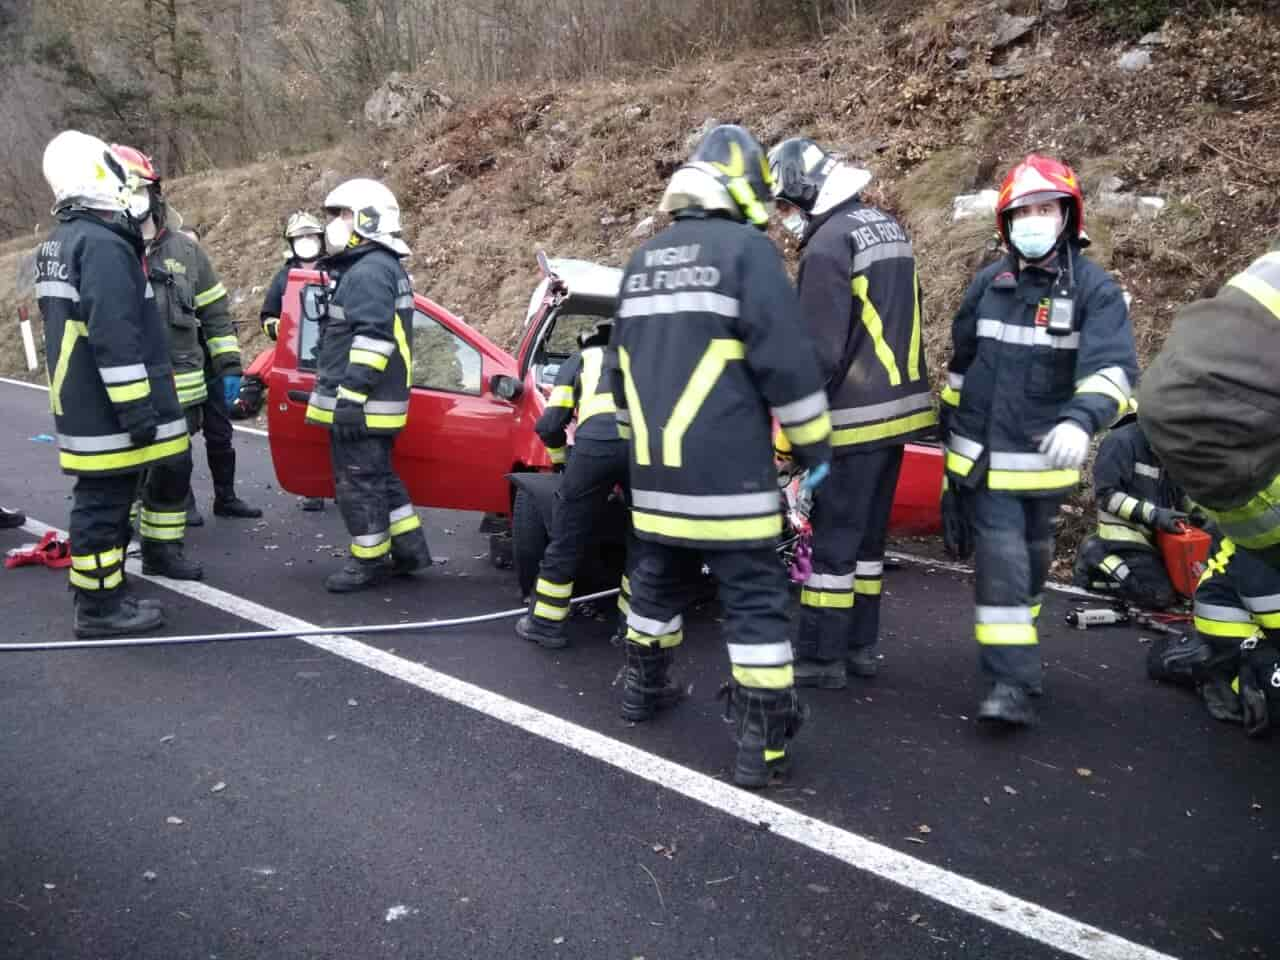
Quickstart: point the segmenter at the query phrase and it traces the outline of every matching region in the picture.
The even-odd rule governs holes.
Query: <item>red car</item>
[[[414,378],[408,424],[397,440],[393,458],[415,504],[426,507],[483,512],[496,559],[512,553],[523,588],[531,585],[546,539],[555,488],[560,482],[533,427],[543,408],[559,365],[577,349],[576,334],[612,315],[622,271],[577,259],[547,260],[539,253],[542,276],[529,302],[522,339],[514,357],[434,301],[416,294],[413,333]],[[268,433],[277,478],[284,490],[307,497],[333,497],[327,431],[303,423],[307,400],[314,381],[314,353],[319,333],[325,277],[316,271],[294,270],[289,276],[273,366],[268,377]],[[932,534],[940,530],[941,450],[935,446],[911,444],[907,449],[890,521],[895,534]],[[609,556],[586,567],[619,569],[624,516],[620,507],[600,534],[598,546]]]

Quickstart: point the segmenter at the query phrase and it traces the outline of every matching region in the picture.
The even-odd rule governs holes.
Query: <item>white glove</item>
[[[1040,452],[1045,454],[1055,469],[1078,469],[1084,464],[1089,448],[1090,434],[1073,421],[1065,420],[1055,426],[1043,439],[1039,448]]]

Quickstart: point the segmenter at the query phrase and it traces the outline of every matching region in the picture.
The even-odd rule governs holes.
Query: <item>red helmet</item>
[[[149,184],[160,184],[161,178],[150,157],[135,148],[119,144],[112,144],[110,148],[122,164],[129,175]]]
[[[1009,243],[1008,213],[1017,208],[1051,200],[1068,200],[1066,230],[1083,244],[1088,242],[1084,218],[1084,198],[1076,175],[1069,166],[1052,158],[1030,154],[1006,176],[1001,187],[996,206],[997,229],[1005,243]]]

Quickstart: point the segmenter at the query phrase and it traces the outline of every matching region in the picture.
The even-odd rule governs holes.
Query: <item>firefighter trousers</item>
[[[185,536],[187,500],[190,494],[190,484],[193,462],[189,447],[182,455],[150,468],[146,472],[142,485],[138,532],[142,540],[166,543],[181,543]],[[124,531],[125,543],[128,538],[128,514],[126,510]]]
[[[629,473],[629,445],[623,440],[596,440],[582,438],[577,440],[568,459],[557,494],[551,526],[551,537],[540,564],[534,591],[533,616],[548,626],[558,626],[568,619],[575,578],[587,542],[603,516],[612,492],[618,484],[626,485]],[[628,577],[624,576],[618,607],[624,612],[627,608]]]
[[[1159,610],[1172,606],[1176,599],[1176,594],[1161,555],[1152,550],[1103,539],[1095,534],[1085,539],[1078,548],[1073,570],[1073,580],[1076,585],[1097,591],[1111,593],[1137,606]]]
[[[429,550],[421,524],[405,487],[392,466],[391,457],[395,437],[391,435],[369,435],[354,441],[342,440],[330,434],[331,460],[335,486],[335,499],[351,538],[351,554],[360,561],[380,563],[390,554],[396,562],[412,566],[426,566],[430,561]]]
[[[649,648],[673,648],[683,641],[683,613],[698,595],[704,562],[717,584],[724,617],[722,631],[726,642],[734,679],[745,687],[778,690],[793,687],[792,645],[789,640],[789,595],[786,576],[775,549],[701,551],[637,539],[632,544],[630,583],[632,593],[627,623],[627,641]]]
[[[1041,607],[1043,587],[1052,561],[1053,545],[1052,522],[1060,507],[1061,497],[1021,497],[980,487],[974,494],[975,528],[976,607],[975,628],[982,670],[992,680],[1011,683],[1037,695],[1042,692],[1042,664],[1036,625]]]
[[[879,632],[884,553],[890,514],[903,457],[903,446],[891,446],[868,452],[847,454],[833,458],[830,476],[816,492],[810,518],[813,527],[812,550],[812,574],[801,590],[801,619],[795,647],[796,658],[826,661],[842,660],[852,650],[876,646]]]
[[[92,607],[103,609],[111,608],[125,583],[123,566],[129,535],[130,510],[142,477],[141,471],[105,476],[81,475],[75,479],[69,529],[72,552],[72,566],[69,571],[70,586]]]
[[[235,488],[236,456],[232,445],[233,431],[226,402],[221,378],[207,378],[208,397],[202,405],[204,440],[209,467],[216,493]]]

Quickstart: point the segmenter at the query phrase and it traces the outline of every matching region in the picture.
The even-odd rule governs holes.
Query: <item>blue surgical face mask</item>
[[[1063,225],[1058,216],[1029,215],[1013,220],[1009,228],[1010,242],[1017,252],[1028,261],[1038,261],[1047,256],[1054,248]]]

